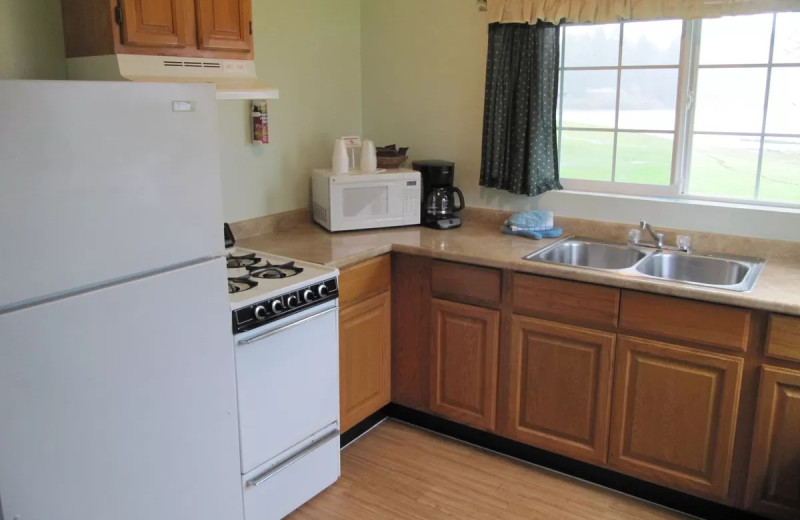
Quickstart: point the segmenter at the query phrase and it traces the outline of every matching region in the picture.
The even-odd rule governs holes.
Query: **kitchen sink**
[[[648,276],[670,280],[744,291],[751,290],[763,264],[763,260],[755,258],[727,256],[711,256],[673,252],[658,252],[649,256],[635,267],[637,272]]]
[[[568,237],[523,258],[527,260],[608,271],[644,279],[651,278],[662,280],[744,292],[752,289],[764,265],[764,260],[759,258],[730,255],[709,255],[613,243],[582,237]]]
[[[633,266],[647,255],[643,251],[623,245],[609,243],[577,237],[567,239],[545,249],[529,255],[525,259],[554,263],[600,269],[613,270],[625,269]]]

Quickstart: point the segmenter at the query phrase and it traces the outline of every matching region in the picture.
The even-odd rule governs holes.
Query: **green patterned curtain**
[[[532,196],[562,187],[559,182],[556,121],[559,69],[559,29],[556,25],[540,22],[535,25],[510,23],[493,23],[489,25],[489,37],[480,185]]]

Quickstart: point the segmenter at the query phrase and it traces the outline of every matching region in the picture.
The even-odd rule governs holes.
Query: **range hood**
[[[67,59],[68,78],[78,80],[105,80],[118,81],[123,80],[147,82],[172,82],[215,83],[217,90],[217,99],[278,99],[279,90],[256,77],[255,63],[251,60],[233,60],[121,54],[110,55],[74,58]]]

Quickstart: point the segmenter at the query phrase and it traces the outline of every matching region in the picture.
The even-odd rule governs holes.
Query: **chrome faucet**
[[[653,240],[654,245],[661,250],[664,246],[664,234],[656,231],[644,220],[640,220],[640,229],[648,232]]]
[[[687,253],[691,253],[691,237],[684,235],[677,235],[677,246],[666,246],[664,243],[664,234],[655,230],[647,221],[641,219],[638,231],[636,228],[630,231],[628,242],[632,245],[642,247],[646,247],[655,248],[659,250],[665,250],[678,251]],[[652,239],[652,243],[641,241],[641,231],[646,231]]]

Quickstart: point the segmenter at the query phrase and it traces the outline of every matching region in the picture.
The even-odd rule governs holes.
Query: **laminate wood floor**
[[[451,520],[455,519],[518,520],[685,520],[690,517],[599,487],[492,453],[394,421],[385,421],[342,451],[342,476],[336,483],[290,516],[290,520],[365,520],[374,519]]]

